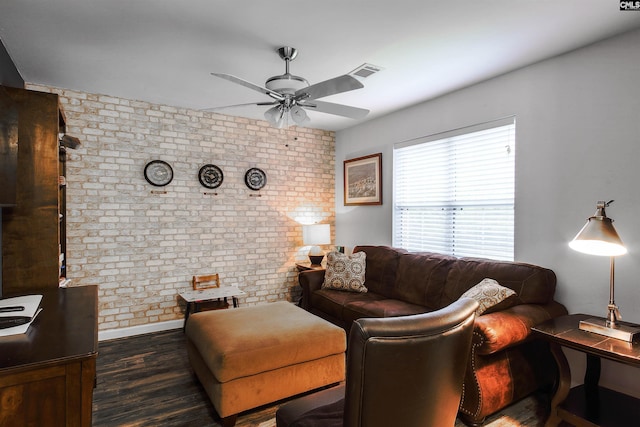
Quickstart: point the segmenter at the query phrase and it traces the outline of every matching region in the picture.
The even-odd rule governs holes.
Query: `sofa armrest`
[[[301,305],[303,309],[308,310],[310,307],[310,298],[312,293],[317,290],[321,289],[322,285],[324,281],[325,270],[307,270],[299,273],[298,278],[299,283],[302,289],[302,303]]]
[[[566,308],[558,302],[553,301],[545,305],[535,304],[522,304],[500,311],[478,316],[475,321],[473,341],[478,353],[486,355],[494,353],[510,346],[516,345],[528,339],[532,333],[531,327],[552,318],[567,314]]]

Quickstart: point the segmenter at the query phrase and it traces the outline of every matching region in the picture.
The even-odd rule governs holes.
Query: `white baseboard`
[[[180,320],[174,320],[154,323],[118,329],[99,331],[98,336],[98,341],[106,341],[121,338],[149,333],[183,328],[184,320]]]

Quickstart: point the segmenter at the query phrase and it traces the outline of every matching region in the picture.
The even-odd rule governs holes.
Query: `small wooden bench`
[[[288,302],[277,302],[228,310],[202,312],[191,315],[186,326],[187,346],[190,363],[197,377],[205,389],[225,427],[234,425],[239,413],[301,393],[343,381],[345,377],[346,336],[344,330]]]

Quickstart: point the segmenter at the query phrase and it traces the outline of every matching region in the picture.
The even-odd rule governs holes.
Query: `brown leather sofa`
[[[302,397],[282,405],[276,412],[277,427],[441,427],[454,425],[461,396],[464,373],[470,350],[475,314],[478,303],[472,299],[462,299],[438,311],[418,315],[387,318],[365,318],[356,320],[350,331],[348,348],[346,384]]]
[[[303,308],[342,327],[348,332],[354,320],[365,317],[386,317],[411,315],[438,310],[458,300],[463,293],[484,279],[490,278],[517,292],[508,308],[482,314],[475,319],[472,347],[465,375],[462,398],[459,409],[459,417],[468,425],[482,425],[486,417],[535,391],[552,387],[557,377],[555,363],[546,343],[533,338],[530,327],[551,318],[566,314],[566,307],[553,300],[557,278],[551,270],[530,264],[473,258],[459,258],[433,253],[409,253],[403,250],[384,246],[358,246],[353,252],[366,252],[365,293],[348,292],[321,288],[324,281],[324,270],[310,270],[299,273],[299,281],[303,291],[302,304]]]

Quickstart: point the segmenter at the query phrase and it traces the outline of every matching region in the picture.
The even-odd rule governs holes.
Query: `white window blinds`
[[[514,260],[515,119],[510,118],[397,144],[394,147],[394,206],[393,245],[412,251],[425,251],[449,254],[460,257],[467,256],[506,260]]]

